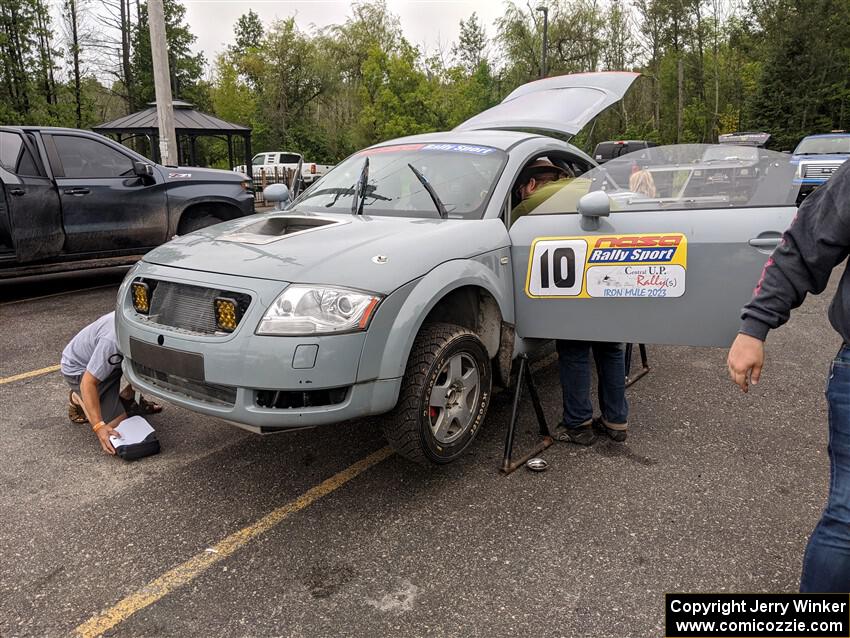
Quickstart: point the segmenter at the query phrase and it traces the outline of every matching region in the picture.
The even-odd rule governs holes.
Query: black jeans
[[[610,424],[625,425],[628,420],[628,404],[625,394],[625,344],[617,343],[558,340],[556,344],[559,360],[559,369],[564,403],[563,422],[566,427],[575,428],[593,419],[593,407],[590,396],[591,380],[590,353],[593,352],[597,370],[598,382],[598,397],[602,418]]]

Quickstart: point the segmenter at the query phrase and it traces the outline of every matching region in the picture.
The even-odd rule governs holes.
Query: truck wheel
[[[200,214],[195,214],[185,219],[181,219],[178,231],[178,235],[187,234],[208,226],[222,222],[223,220],[209,213],[202,213]]]
[[[384,418],[383,431],[391,446],[402,456],[422,464],[446,464],[458,458],[475,438],[484,420],[490,400],[492,379],[491,362],[485,347],[476,334],[463,327],[446,323],[425,324],[415,339],[403,380],[398,403],[395,409]]]

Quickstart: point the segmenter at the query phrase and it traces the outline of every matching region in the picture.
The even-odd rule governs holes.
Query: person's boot
[[[73,390],[69,394],[69,401],[68,412],[69,420],[77,424],[84,424],[88,423],[88,419],[82,406],[78,403]]]
[[[564,427],[558,437],[559,440],[571,442],[583,446],[589,446],[596,442],[597,436],[594,430],[592,421],[588,421],[576,427]]]
[[[612,440],[616,442],[624,442],[627,438],[628,423],[618,424],[609,423],[602,418],[598,418],[593,420],[593,428],[598,434],[607,436]]]

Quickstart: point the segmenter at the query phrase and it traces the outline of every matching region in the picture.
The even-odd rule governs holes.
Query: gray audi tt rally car
[[[116,321],[126,376],[143,392],[258,433],[270,433],[380,415],[386,437],[403,456],[424,463],[450,463],[472,442],[485,419],[494,382],[506,382],[513,360],[542,341],[557,338],[726,346],[732,341],[741,307],[749,298],[767,258],[795,213],[790,157],[764,151],[757,180],[716,183],[705,178],[704,146],[657,147],[650,158],[623,156],[601,166],[567,141],[604,109],[619,101],[637,76],[631,73],[593,73],[550,78],[519,87],[501,103],[449,131],[387,141],[352,155],[282,209],[220,224],[179,237],[149,253],[129,272],[118,294]],[[550,197],[513,216],[522,169],[544,157],[572,176]]]

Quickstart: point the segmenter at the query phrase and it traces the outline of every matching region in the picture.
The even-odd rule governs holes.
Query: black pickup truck
[[[168,167],[156,164],[126,147],[96,133],[74,129],[37,127],[0,127],[0,279],[16,276],[131,263],[150,249],[167,241],[175,234],[183,234],[211,224],[254,213],[254,199],[251,182],[244,176],[228,171],[190,167]]]

